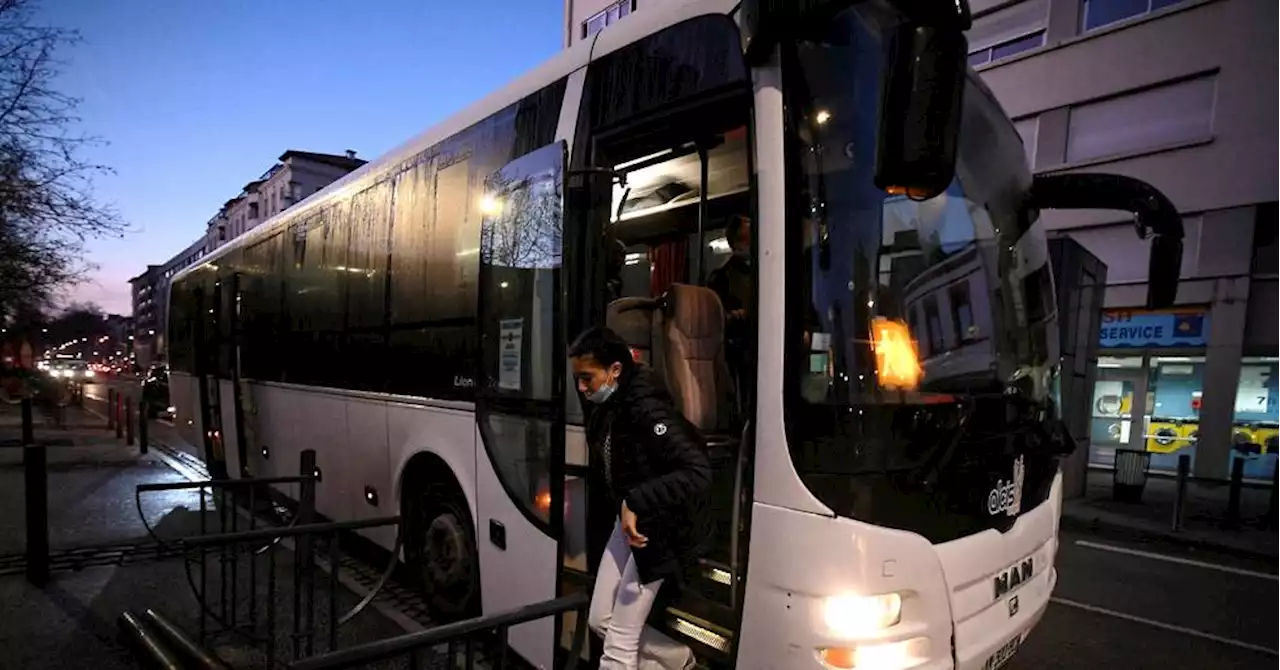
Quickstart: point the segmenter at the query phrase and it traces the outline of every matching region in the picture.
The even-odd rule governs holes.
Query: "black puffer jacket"
[[[615,506],[620,511],[623,500],[637,517],[637,530],[649,539],[646,547],[632,549],[642,584],[661,578],[682,583],[684,573],[706,550],[710,534],[709,492],[712,472],[703,438],[675,407],[670,397],[645,368],[636,368],[623,380],[611,398],[593,411],[587,426],[587,439],[593,451],[592,463],[611,465],[606,477]],[[609,453],[606,457],[603,451],[607,440]]]

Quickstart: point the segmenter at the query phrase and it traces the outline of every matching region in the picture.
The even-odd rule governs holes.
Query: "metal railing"
[[[444,646],[445,667],[471,670],[478,667],[503,669],[508,667],[507,637],[511,627],[552,616],[558,616],[571,612],[577,612],[573,642],[567,653],[563,670],[574,670],[581,655],[586,636],[586,611],[589,604],[589,594],[578,593],[483,617],[479,617],[379,641],[358,645],[297,661],[288,666],[289,670],[336,670],[358,668],[393,659],[407,659],[409,669],[416,669],[421,655],[430,652],[438,660]],[[482,646],[491,647],[490,653],[484,653]]]
[[[176,548],[184,558],[185,577],[199,610],[197,648],[228,635],[263,650],[271,664],[280,664],[338,648],[338,629],[354,619],[374,600],[391,578],[401,548],[401,520],[398,516],[345,522],[315,523],[315,488],[317,480],[314,450],[303,450],[298,475],[138,485],[135,491],[135,503],[148,533],[159,546]],[[340,584],[341,536],[357,531],[394,526],[396,542],[378,582],[353,606],[339,616],[339,602],[347,593]],[[199,496],[198,534],[175,539],[162,539],[153,529],[142,510],[143,493],[195,490]],[[290,518],[283,518],[270,490],[272,486],[297,485],[297,506]],[[152,639],[134,629],[147,623],[136,617],[120,623],[136,641]],[[137,647],[163,666],[164,659],[150,653],[151,645],[142,642]],[[326,570],[329,578],[321,584],[316,571]],[[281,559],[281,547],[291,551],[288,559]],[[210,533],[211,519],[216,519],[216,532]],[[317,590],[325,591],[317,608]],[[282,640],[289,653],[281,654]],[[288,595],[291,607],[282,604]]]

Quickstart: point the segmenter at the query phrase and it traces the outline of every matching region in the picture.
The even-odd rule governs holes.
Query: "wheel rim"
[[[466,577],[471,557],[467,545],[467,533],[463,524],[454,514],[445,512],[434,517],[427,526],[423,541],[423,555],[425,559],[423,569],[429,583],[439,588],[447,587]]]

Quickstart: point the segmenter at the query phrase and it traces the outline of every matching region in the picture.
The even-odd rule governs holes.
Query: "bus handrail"
[[[581,592],[554,599],[532,604],[484,617],[478,617],[435,627],[422,631],[350,647],[300,660],[288,666],[289,670],[335,670],[360,666],[444,644],[469,635],[497,629],[503,629],[528,622],[577,610],[582,613],[589,605],[589,594]],[[577,622],[573,646],[569,656],[570,669],[575,666],[585,639],[585,617],[580,616]]]

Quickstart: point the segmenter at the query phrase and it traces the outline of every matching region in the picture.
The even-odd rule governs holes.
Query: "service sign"
[[[1209,315],[1202,309],[1180,309],[1164,311],[1123,310],[1107,310],[1103,313],[1100,334],[1100,347],[1104,349],[1125,348],[1150,348],[1203,347],[1207,345],[1209,329]]]

